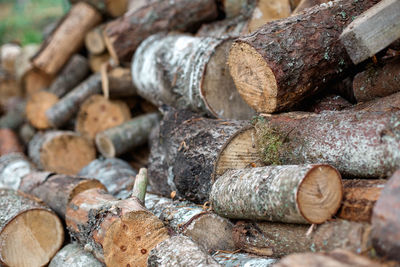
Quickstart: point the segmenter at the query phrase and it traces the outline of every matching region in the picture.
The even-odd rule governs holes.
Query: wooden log
[[[340,36],[340,41],[345,47],[347,52],[355,65],[374,55],[395,41],[400,38],[400,3],[396,0],[383,0],[363,13],[352,22],[345,28]]]
[[[399,223],[400,219],[399,198],[398,194],[400,186],[400,172],[396,171],[386,184],[373,210],[372,221],[373,230],[372,231],[372,240],[374,248],[378,253],[386,258],[399,261],[400,257],[398,253],[400,246],[399,235],[400,237],[400,228]]]
[[[241,37],[234,42],[229,54],[228,63],[232,77],[240,94],[247,103],[257,111],[269,113],[285,110],[295,105],[301,100],[322,88],[331,80],[345,74],[348,69],[353,66],[351,61],[346,52],[345,48],[337,41],[342,29],[350,23],[352,17],[357,16],[380,0],[370,0],[351,2],[341,0],[314,7],[301,14],[284,19],[267,23],[251,35]],[[311,27],[315,30],[309,31],[304,29]]]
[[[298,165],[272,166],[228,171],[214,182],[210,194],[210,200],[213,210],[219,215],[230,218],[263,220],[292,223],[303,223],[320,224],[331,218],[339,210],[343,194],[343,188],[340,175],[335,168],[328,165],[316,164],[314,165]]]
[[[12,75],[16,76],[15,75],[16,62],[22,51],[22,48],[17,44],[10,43],[6,44],[3,44],[0,48],[0,58],[1,68],[3,69]]]
[[[0,96],[2,100],[20,96],[22,95],[22,91],[17,82],[14,76],[12,75],[0,68]]]
[[[157,34],[148,38],[140,45],[135,54],[132,63],[132,73],[133,81],[137,88],[139,95],[158,106],[165,104],[180,109],[190,109],[197,112],[207,113],[219,118],[242,119],[249,119],[254,115],[254,111],[243,101],[238,93],[225,65],[228,51],[232,43],[232,39],[219,39],[207,37],[195,37],[179,34],[166,35],[162,34]]]
[[[137,94],[137,90],[135,86],[133,84],[131,72],[128,68],[117,67],[112,69],[107,73],[108,88],[109,90],[110,97],[114,98],[129,97],[136,96]]]
[[[91,53],[89,54],[97,55],[104,54],[102,53],[106,52],[106,47],[105,42],[103,36],[103,31],[105,27],[105,23],[100,25],[94,28],[86,34],[85,39],[85,45],[86,49]]]
[[[110,61],[110,54],[106,52],[107,53],[105,53],[98,55],[89,55],[89,63],[91,71],[95,73],[101,71],[101,66],[106,63]]]
[[[46,206],[39,202],[40,200],[10,189],[0,189],[0,263],[9,266],[42,266],[47,265],[56,252],[61,248],[64,238],[64,232],[61,220]]]
[[[150,138],[151,152],[149,163],[149,180],[153,191],[164,196],[170,196],[171,192],[175,191],[177,197],[181,197],[196,203],[202,204],[207,201],[212,182],[212,175],[218,152],[227,140],[238,130],[247,125],[248,121],[233,121],[206,119],[187,111],[180,111],[170,110],[165,113],[159,131],[155,130]]]
[[[13,154],[8,154],[0,157],[0,188],[9,188],[14,190],[18,190],[19,186],[23,177],[35,169],[33,165],[29,161],[24,154],[20,153],[11,153]]]
[[[311,112],[318,113],[318,114],[325,111],[340,111],[346,108],[348,108],[352,107],[352,104],[341,96],[334,94],[328,94],[315,102],[307,110]]]
[[[41,132],[37,133],[30,142],[28,148],[29,156],[39,169],[65,174],[75,175],[85,166],[97,157],[94,145],[87,139],[74,132],[68,131],[48,131],[43,133]]]
[[[0,156],[16,152],[20,152],[23,153],[23,149],[18,139],[18,137],[14,131],[10,129],[4,128],[5,129],[0,129]]]
[[[54,256],[49,264],[49,267],[72,267],[70,266],[79,267],[89,266],[94,267],[104,267],[104,265],[99,261],[89,252],[85,251],[83,247],[75,243],[73,243],[65,246]]]
[[[76,4],[80,2],[84,2],[94,7],[100,12],[105,15],[113,17],[118,17],[124,14],[127,10],[128,4],[128,0],[75,0],[70,0],[71,5],[72,4]]]
[[[50,128],[50,124],[46,115],[46,112],[60,100],[55,94],[45,91],[37,91],[39,92],[32,93],[27,101],[26,108],[26,117],[31,125],[38,129],[45,129]]]
[[[384,112],[397,111],[400,104],[400,92],[398,92],[385,97],[379,98],[369,101],[362,103],[360,103],[352,107],[351,110],[357,111],[374,112]]]
[[[19,85],[24,92],[28,92],[25,87],[26,82],[26,78],[25,74],[26,74],[31,70],[34,68],[31,62],[30,63],[30,58],[36,54],[39,48],[39,45],[35,44],[31,44],[23,47],[21,53],[17,59],[15,64],[16,66],[15,71],[15,75]],[[32,82],[27,82],[31,85],[29,86],[32,87]],[[39,80],[39,84],[42,84],[42,81]],[[31,91],[33,90],[28,90]]]
[[[132,191],[135,180],[135,176],[137,175],[137,171],[132,168],[128,163],[120,159],[116,158],[111,158],[107,159],[97,159],[93,161],[83,168],[77,175],[80,176],[90,178],[94,178],[100,181],[106,187],[108,192],[115,197],[121,199],[125,199],[129,197]]]
[[[233,224],[228,220],[213,213],[206,211],[200,206],[187,201],[174,201],[171,199],[152,194],[146,194],[145,204],[147,208],[163,221],[177,233],[185,235],[201,246],[207,251],[216,251],[218,250],[231,251],[235,250],[235,246],[233,242],[232,234]]]
[[[1,118],[0,116],[0,128],[7,128],[11,129],[16,130],[25,122],[25,112],[26,102],[24,99],[18,98],[16,101],[15,105],[14,105],[9,109],[7,111]]]
[[[147,259],[150,252],[157,244],[168,238],[167,230],[159,219],[144,208],[140,202],[135,198],[131,198],[124,200],[118,200],[98,189],[91,189],[83,192],[74,197],[67,208],[66,219],[66,223],[69,231],[72,238],[76,240],[88,250],[92,252],[95,257],[109,266],[146,266]]]
[[[273,264],[277,262],[277,260],[272,258],[260,257],[255,255],[244,253],[234,253],[222,252],[218,252],[212,255],[215,260],[220,264],[227,267],[246,266],[269,267]]]
[[[78,111],[80,106],[88,97],[92,95],[101,93],[101,79],[100,74],[93,74],[88,78],[81,83],[70,92],[62,98],[54,105],[46,111],[46,115],[50,125],[57,128],[62,126],[75,115]]]
[[[389,62],[382,66],[371,66],[364,71],[359,73],[354,77],[353,84],[353,91],[357,102],[363,102],[367,101],[372,100],[378,97],[383,97],[400,91],[399,80],[400,82],[400,59],[398,59],[393,61]]]
[[[97,134],[106,130],[110,128],[116,127],[128,121],[131,117],[130,111],[128,106],[124,102],[115,100],[107,100],[104,96],[100,95],[92,95],[82,103],[76,119],[75,127],[75,131],[92,140],[94,139]]]
[[[222,0],[222,8],[225,14],[225,17],[229,19],[230,18],[234,18],[241,15],[249,15],[254,9],[258,1],[256,0]]]
[[[35,128],[28,123],[23,123],[25,124],[22,124],[18,131],[18,134],[19,138],[24,146],[25,147],[27,147],[30,141],[37,132]]]
[[[136,117],[118,126],[108,129],[97,134],[95,140],[97,148],[103,156],[108,157],[115,157],[124,153],[135,147],[142,145],[147,142],[150,131],[159,123],[160,117],[158,113],[151,113]]]
[[[180,31],[192,31],[198,28],[202,23],[216,19],[218,14],[216,2],[211,0],[179,0],[174,2],[164,1],[156,1],[149,4],[133,13],[129,12],[127,15],[108,23],[104,31],[104,37],[107,48],[111,56],[117,64],[123,62],[129,62],[134,52],[142,41],[151,35],[159,32],[179,30]]]
[[[96,10],[86,3],[81,2],[72,6],[70,10],[50,36],[42,45],[39,51],[32,59],[32,64],[50,76],[57,74],[69,59],[74,54],[82,47],[86,33],[95,26],[101,22],[101,15]]]
[[[39,91],[47,89],[51,84],[54,78],[54,76],[49,75],[39,69],[35,67],[32,67],[26,71],[23,77],[23,84],[25,91],[27,95],[31,95]]]
[[[329,2],[328,0],[301,0],[297,6],[295,10],[294,8],[292,15],[296,15],[305,10],[314,6]]]
[[[62,97],[74,88],[88,76],[89,72],[89,65],[87,59],[79,54],[74,54],[69,60],[60,72],[57,77],[51,85],[48,90],[48,92],[52,93],[60,98]]]
[[[212,257],[189,238],[184,236],[178,235],[167,239],[159,244],[154,248],[151,251],[148,257],[147,266],[151,267],[164,266],[202,266],[217,267],[221,265],[216,262]]]
[[[218,38],[239,37],[243,33],[247,31],[248,22],[249,18],[246,16],[238,16],[233,18],[220,21],[216,21],[208,24],[203,24],[196,34],[197,37],[213,37]]]

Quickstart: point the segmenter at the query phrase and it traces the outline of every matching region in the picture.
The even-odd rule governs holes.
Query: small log
[[[399,80],[400,82],[400,59],[398,59],[393,61],[389,62],[382,66],[371,66],[364,71],[359,73],[354,77],[353,84],[353,91],[357,102],[363,102],[375,99],[375,98],[387,96],[394,93],[400,91]]]
[[[76,4],[80,2],[84,2],[94,7],[100,12],[105,15],[113,17],[118,17],[123,15],[127,10],[129,0],[75,0],[69,0],[71,4]]]
[[[235,250],[235,245],[233,242],[232,234],[233,224],[227,219],[206,211],[200,206],[187,201],[177,201],[152,194],[146,194],[145,204],[147,208],[163,221],[177,233],[186,235],[195,242],[203,247],[207,251],[214,251],[218,250],[231,251]]]
[[[15,105],[14,105],[9,109],[7,111],[1,118],[0,116],[0,128],[7,128],[11,129],[16,130],[25,122],[25,114],[26,102],[24,99],[18,98],[16,101]]]
[[[137,171],[132,168],[129,164],[122,160],[117,158],[111,158],[109,159],[97,159],[93,161],[82,169],[77,175],[80,176],[90,178],[94,178],[100,181],[106,187],[108,192],[115,197],[121,199],[125,199],[129,197],[133,188],[136,174],[137,176]]]
[[[32,67],[24,73],[23,80],[23,88],[24,88],[27,95],[31,95],[39,91],[47,89],[51,84],[54,78],[53,76],[47,74],[39,69],[35,67]]]
[[[68,131],[48,131],[43,133],[40,132],[36,134],[30,142],[28,148],[29,156],[39,169],[65,174],[75,175],[85,166],[97,157],[94,145],[87,139],[74,132]]]
[[[220,264],[227,267],[246,266],[269,267],[273,264],[277,262],[277,260],[272,258],[260,257],[252,254],[242,253],[217,252],[211,256]]]
[[[64,238],[64,232],[61,220],[47,207],[40,203],[40,200],[10,189],[0,189],[0,263],[9,266],[45,266],[62,246]]]
[[[103,31],[105,27],[105,23],[100,25],[94,28],[86,34],[85,39],[85,46],[88,51],[93,55],[98,55],[102,54],[106,51],[106,47],[105,42],[103,36]]]
[[[222,8],[225,14],[225,17],[229,19],[230,18],[234,18],[241,15],[247,15],[253,11],[258,1],[256,0],[221,0],[222,4]]]
[[[116,67],[107,73],[107,77],[109,93],[112,98],[116,98],[136,96],[137,94],[137,90],[135,86],[133,85],[132,76],[130,69],[126,68]]]
[[[203,24],[196,34],[197,37],[213,37],[218,38],[239,37],[243,33],[247,31],[247,29],[249,18],[246,16],[238,16],[233,18],[220,21],[216,21],[208,24]]]
[[[14,190],[18,190],[20,184],[23,177],[35,169],[33,165],[29,161],[24,154],[20,153],[14,153],[10,154],[4,155],[0,157],[0,188],[9,188]]]
[[[339,210],[343,194],[343,188],[340,175],[335,168],[328,165],[318,164],[314,165],[300,165],[272,166],[228,171],[214,182],[210,194],[210,200],[213,210],[219,215],[230,218],[266,220],[279,222],[320,224],[331,218]]]
[[[95,140],[97,148],[103,156],[108,157],[115,157],[124,153],[135,147],[139,146],[147,142],[150,131],[159,123],[160,117],[158,113],[151,113],[136,117],[120,125],[106,130],[98,133]]]
[[[164,104],[180,109],[190,109],[197,112],[207,113],[219,118],[238,119],[249,119],[254,115],[254,111],[243,101],[238,93],[225,65],[229,48],[232,43],[232,39],[221,39],[206,37],[195,37],[179,34],[156,34],[145,40],[137,50],[132,61],[132,73],[133,81],[137,88],[139,95],[157,106]]]
[[[98,55],[89,55],[89,65],[92,72],[97,73],[95,72],[100,72],[101,70],[102,65],[109,62],[110,60],[110,54],[106,52],[107,53],[105,53]]]
[[[33,137],[37,132],[35,128],[28,123],[25,123],[19,128],[18,133],[19,138],[24,146],[26,148]]]
[[[178,235],[167,239],[159,244],[154,248],[150,252],[148,257],[147,266],[151,267],[166,266],[200,266],[217,267],[221,266],[206,252],[202,249],[188,237]]]
[[[362,103],[360,103],[347,110],[371,112],[392,112],[397,111],[399,110],[400,102],[400,92],[398,92],[385,97],[379,98],[369,101]]]
[[[323,97],[317,101],[310,107],[306,110],[316,113],[320,113],[326,111],[340,111],[346,108],[352,107],[352,104],[341,96],[334,94],[330,94]]]
[[[92,95],[101,93],[101,79],[100,74],[93,74],[88,78],[81,83],[70,92],[62,98],[54,105],[46,111],[46,115],[50,125],[57,128],[62,126],[66,124],[78,111],[80,106],[88,97]]]
[[[345,28],[340,36],[340,40],[355,65],[374,55],[395,41],[400,38],[400,3],[396,0],[383,0],[363,13],[352,22]]]
[[[167,230],[158,218],[146,210],[136,198],[131,198],[124,200],[118,200],[98,189],[91,189],[83,192],[74,197],[67,208],[66,219],[66,223],[69,231],[72,238],[76,240],[95,256],[99,260],[103,262],[108,266],[146,266],[147,259],[150,252],[157,244],[168,238]]]
[[[22,49],[19,45],[11,43],[7,44],[3,44],[0,48],[0,58],[1,68],[3,69],[12,75],[15,75],[15,68],[17,67],[16,62],[22,51]]]
[[[240,94],[246,102],[258,112],[271,113],[291,108],[301,100],[322,88],[331,80],[345,74],[353,65],[344,48],[337,40],[343,29],[351,22],[351,18],[357,16],[378,2],[380,0],[350,1],[342,0],[316,6],[307,10],[299,15],[267,23],[252,34],[235,40],[229,53],[228,63],[232,77]],[[314,29],[311,31],[303,30],[310,27]]]
[[[19,152],[23,153],[23,149],[18,139],[18,137],[13,130],[7,128],[3,129],[0,128],[0,156],[1,156],[15,152]]]
[[[31,44],[23,47],[22,48],[21,53],[17,59],[15,64],[16,66],[15,71],[15,75],[17,80],[23,91],[27,92],[27,90],[25,90],[25,74],[30,70],[34,67],[33,66],[30,61],[30,58],[36,54],[39,48],[39,45],[35,44]]]
[[[101,22],[101,15],[93,8],[85,3],[81,2],[72,6],[69,12],[64,17],[57,27],[42,45],[39,51],[32,59],[33,65],[49,75],[56,75],[70,58],[74,54],[82,47],[86,33],[95,26]]]
[[[91,253],[84,250],[84,248],[75,243],[73,244],[69,244],[63,247],[52,259],[48,267],[72,267],[70,266],[79,267],[89,266],[94,267],[104,267],[104,265],[94,257]]]
[[[17,97],[22,95],[22,91],[15,78],[15,77],[7,72],[0,68],[0,97],[2,101],[13,97]]]
[[[329,2],[328,0],[301,0],[300,2],[294,10],[292,14],[292,15],[296,15],[304,11],[305,10],[314,6]]]
[[[48,90],[48,92],[52,93],[58,97],[62,97],[70,91],[75,87],[87,77],[89,73],[89,65],[87,59],[79,54],[74,54],[69,60],[60,72],[57,77],[51,85]]]
[[[155,1],[132,13],[130,12],[124,16],[108,23],[104,31],[104,37],[107,48],[111,56],[117,64],[130,61],[133,54],[141,42],[151,35],[159,32],[179,30],[180,31],[189,31],[194,30],[204,22],[213,20],[217,18],[218,14],[216,2],[212,0],[179,0],[174,2],[166,1]]]
[[[37,91],[39,92],[32,93],[27,101],[26,108],[26,117],[30,124],[37,129],[45,129],[50,128],[50,124],[46,115],[47,110],[48,110],[60,100],[55,94],[45,91]]]
[[[103,95],[92,95],[82,103],[76,119],[75,127],[75,131],[92,140],[94,139],[97,133],[102,132],[110,128],[116,127],[128,121],[131,117],[130,110],[126,103],[119,101],[114,101],[106,99]]]

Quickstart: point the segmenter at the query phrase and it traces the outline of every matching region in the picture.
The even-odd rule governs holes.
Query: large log
[[[240,38],[235,41],[231,49],[228,61],[231,74],[240,94],[247,103],[259,112],[271,113],[287,109],[295,105],[301,100],[322,88],[331,80],[345,73],[353,65],[342,44],[337,40],[343,29],[351,22],[351,18],[357,16],[378,2],[380,0],[347,1],[336,1],[311,8],[298,15],[284,19],[267,23],[252,34]],[[305,30],[310,28],[314,30]]]
[[[218,14],[216,2],[212,0],[178,0],[176,1],[155,1],[132,13],[130,11],[127,15],[108,23],[104,31],[104,36],[107,48],[112,57],[116,63],[125,62],[129,62],[134,52],[142,41],[151,35],[158,32],[171,31],[177,30],[182,31],[190,31],[195,29],[204,22],[216,19]]]
[[[352,107],[352,104],[341,96],[334,94],[329,94],[324,96],[320,99],[313,103],[307,110],[316,113],[320,113],[326,111],[340,111],[346,108]]]
[[[18,137],[14,131],[10,129],[1,129],[0,127],[0,157],[4,155],[16,152],[23,152],[23,148],[18,139]]]
[[[148,38],[140,45],[135,54],[132,63],[132,71],[133,81],[137,88],[139,95],[158,106],[165,104],[180,109],[190,109],[198,112],[207,113],[219,118],[248,119],[254,115],[254,111],[242,100],[236,89],[232,79],[225,64],[228,52],[232,42],[232,39],[220,39],[208,37],[192,37],[187,35],[177,34],[166,35],[162,34],[157,34]]]
[[[82,47],[85,35],[89,30],[101,22],[101,15],[96,10],[86,3],[80,2],[74,5],[73,5],[69,12],[63,19],[49,37],[43,43],[39,51],[32,59],[33,65],[49,75],[56,75],[61,69],[73,54],[77,52]]]
[[[99,261],[89,252],[85,251],[83,247],[75,243],[69,244],[65,246],[54,256],[49,264],[49,267],[84,267],[88,266],[93,267],[104,267],[104,265]]]
[[[50,128],[50,124],[46,115],[47,110],[48,110],[60,100],[55,94],[45,91],[39,91],[31,94],[27,101],[26,108],[26,117],[31,125],[38,129],[45,129]]]
[[[100,12],[105,15],[113,17],[118,17],[122,15],[127,11],[128,5],[129,0],[76,0],[69,0],[71,4],[76,4],[80,2],[84,2],[94,7]]]
[[[64,238],[64,232],[61,220],[46,206],[39,202],[40,200],[19,192],[9,189],[0,189],[0,263],[9,266],[45,266],[62,246]]]
[[[343,194],[341,177],[337,170],[328,165],[317,164],[313,165],[296,165],[272,166],[228,171],[217,179],[212,186],[210,194],[210,200],[213,210],[218,214],[225,217],[239,219],[251,219],[293,223],[303,223],[320,224],[331,218],[339,210]]]
[[[22,153],[11,153],[13,154],[8,154],[0,157],[0,188],[8,188],[16,190],[19,188],[22,178],[26,175],[31,172],[35,169],[34,167]]]

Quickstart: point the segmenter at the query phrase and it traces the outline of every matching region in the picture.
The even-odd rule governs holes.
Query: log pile
[[[45,36],[42,45],[3,44],[0,48],[0,265],[11,266],[285,266],[399,266],[400,241],[400,40],[400,6],[397,0],[301,0],[115,0],[70,0],[71,8]]]

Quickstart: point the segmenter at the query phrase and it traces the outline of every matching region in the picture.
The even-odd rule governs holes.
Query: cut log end
[[[84,180],[83,180],[78,184],[74,187],[69,196],[69,202],[76,196],[82,192],[94,188],[98,188],[102,190],[107,191],[106,187],[98,180],[94,179],[86,179]]]
[[[260,54],[251,46],[245,43],[234,43],[231,48],[228,60],[231,75],[240,94],[245,101],[258,112],[264,112],[273,113],[277,108],[277,82],[274,74],[271,69]]]
[[[102,155],[108,158],[111,158],[116,156],[116,153],[115,148],[112,141],[108,136],[100,134],[97,134],[95,139],[96,145],[98,149]]]
[[[33,210],[29,210],[19,215],[6,226],[0,235],[0,243],[2,244],[1,255],[1,261],[8,266],[45,266],[61,247],[64,239],[64,233],[62,224],[59,218],[54,214],[45,210],[35,209]]]
[[[310,170],[302,182],[297,193],[297,201],[299,209],[304,218],[311,223],[321,224],[332,217],[336,213],[340,206],[343,195],[343,188],[340,173],[328,165],[317,165]]]
[[[32,94],[28,101],[26,105],[26,115],[28,120],[35,128],[40,129],[45,129],[50,128],[50,124],[48,120],[46,115],[46,111],[55,104],[59,100],[57,96],[51,93],[45,91],[41,91]]]

